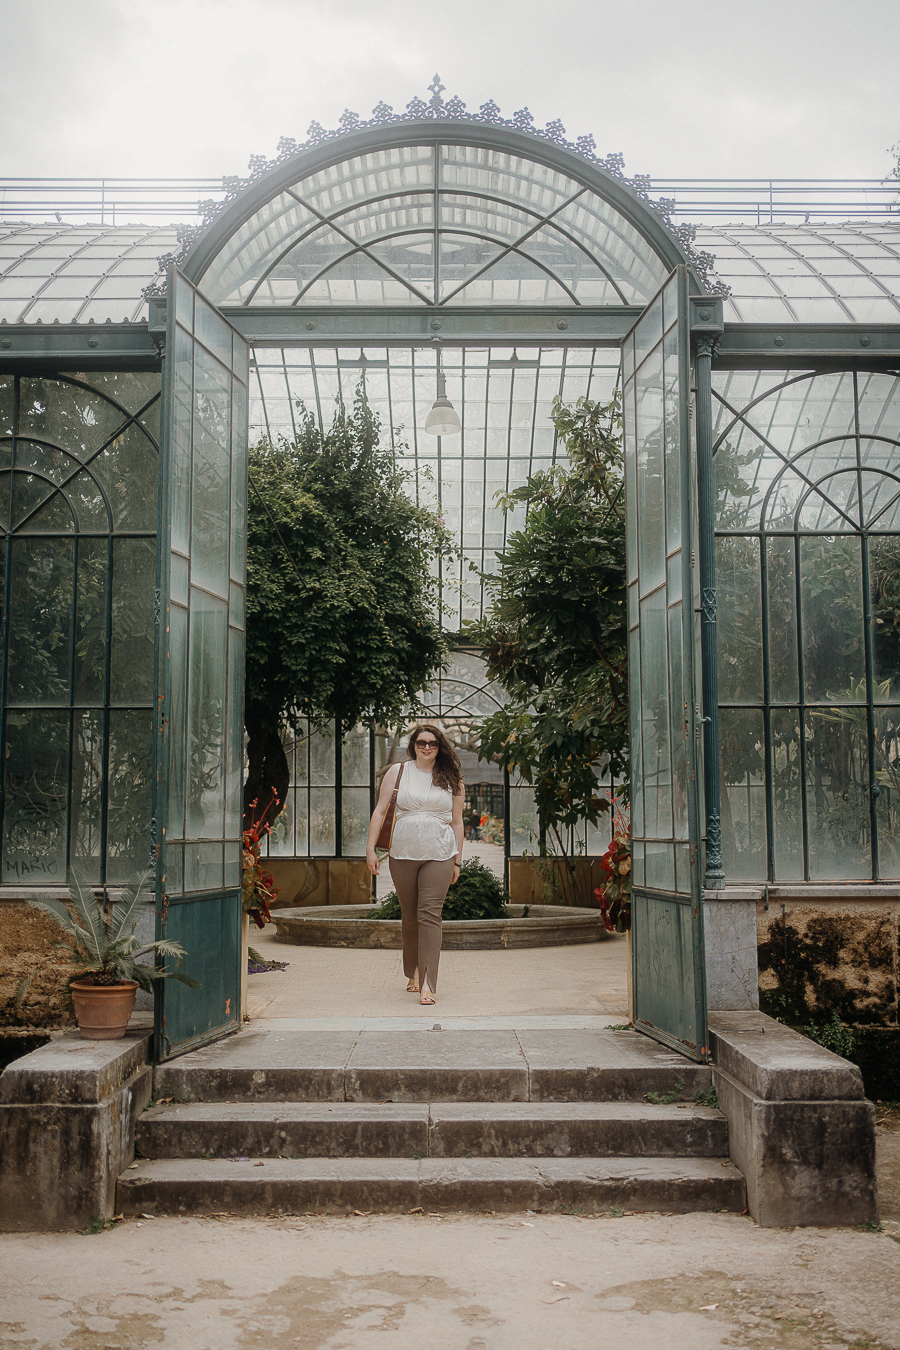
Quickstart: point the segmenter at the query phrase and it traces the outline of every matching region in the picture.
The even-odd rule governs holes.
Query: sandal
[[[410,978],[406,987],[406,992],[419,992],[419,986],[416,975]]]
[[[424,990],[420,995],[419,1003],[422,1005],[435,1005],[435,998],[430,990]]]

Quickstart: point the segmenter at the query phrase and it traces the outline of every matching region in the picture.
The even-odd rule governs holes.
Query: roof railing
[[[673,219],[701,224],[778,224],[896,221],[900,218],[900,182],[895,179],[679,178],[650,178],[647,185],[650,197],[674,202]],[[0,177],[0,222],[118,225],[135,224],[159,225],[196,224],[202,217],[202,203],[221,200],[226,191],[221,178],[162,178],[82,177],[62,178]]]

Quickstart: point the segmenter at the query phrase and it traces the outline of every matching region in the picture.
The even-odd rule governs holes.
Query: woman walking
[[[367,862],[372,875],[378,875],[379,867],[375,844],[399,777],[394,824],[389,854],[389,866],[400,904],[403,963],[408,992],[420,992],[419,1004],[434,1004],[441,944],[441,912],[448,888],[458,878],[462,852],[464,788],[459,761],[445,734],[433,725],[417,725],[409,736],[404,763],[390,766],[384,776],[378,802],[371,820],[367,844]]]

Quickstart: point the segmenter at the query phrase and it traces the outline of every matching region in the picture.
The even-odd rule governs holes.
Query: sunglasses
[[[427,740],[419,738],[415,743],[416,746],[424,748],[437,747],[439,743],[437,740],[429,739]]]

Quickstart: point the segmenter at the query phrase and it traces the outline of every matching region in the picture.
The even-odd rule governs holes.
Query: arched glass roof
[[[641,233],[617,209],[578,179],[527,156],[478,145],[431,141],[364,152],[312,171],[277,193],[231,235],[198,281],[213,304],[257,306],[334,305],[643,305],[654,295],[669,269]]]
[[[716,255],[713,287],[717,276],[731,287],[731,297],[725,306],[725,322],[764,323],[900,323],[900,224],[866,223],[853,225],[795,225],[739,226],[697,230],[696,245]]]
[[[732,288],[724,316],[729,323],[900,323],[900,222],[894,224],[698,227],[696,245],[716,257],[715,277]],[[142,322],[148,313],[142,290],[160,277],[159,260],[179,248],[176,228],[0,224],[0,323]],[[537,231],[534,245],[526,241],[503,257],[485,241],[487,271],[465,283],[464,274],[480,244],[470,236],[461,236],[455,255],[449,239],[441,240],[463,286],[451,303],[545,303],[541,298],[527,302],[528,286],[560,305],[575,303],[545,271],[527,281],[524,271],[544,248],[542,260],[550,258],[550,235]],[[428,281],[406,264],[410,283],[398,281],[369,257],[395,257],[394,272],[403,273],[394,247],[431,263],[434,280],[434,230],[419,242],[433,250],[430,254],[409,253],[408,235],[344,258],[316,283],[327,293],[336,288],[340,266],[362,305],[371,303],[361,273],[368,266],[381,268],[380,276],[366,283],[379,297],[395,287],[395,299],[378,303],[421,304],[410,286],[421,288]],[[604,286],[599,268],[592,275],[585,269],[582,286],[572,269],[563,279],[582,303],[615,303],[621,300],[587,300],[589,285]],[[521,263],[523,276],[501,280],[502,268],[513,270]],[[262,305],[261,286],[251,302],[249,284],[241,302]],[[270,303],[276,303],[277,277],[268,282]],[[581,198],[569,211],[573,218],[586,208]],[[572,256],[569,243],[556,256]],[[451,272],[440,273],[449,288]],[[356,282],[348,274],[357,267]]]

